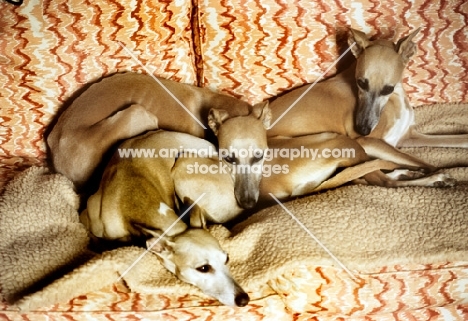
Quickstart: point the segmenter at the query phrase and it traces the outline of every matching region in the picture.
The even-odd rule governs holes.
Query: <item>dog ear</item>
[[[146,244],[148,251],[158,254],[166,249],[172,250],[174,243],[172,240],[172,237],[165,235],[163,231],[159,230],[152,230],[140,225],[136,225],[143,234],[147,239]]]
[[[165,267],[171,272],[175,274],[176,272],[176,266],[173,261],[174,246],[175,244],[172,238],[162,234],[164,233],[158,230],[156,231],[145,229],[144,228],[144,232],[149,234],[153,237],[147,238],[146,245],[148,252],[155,254],[159,257]]]
[[[351,28],[351,30],[350,28],[351,34],[349,38],[348,36],[348,44],[351,48],[351,51],[356,58],[359,57],[363,50],[370,45],[370,42],[368,38],[365,33],[362,32]]]
[[[218,132],[219,128],[223,122],[229,118],[229,112],[223,109],[212,108],[209,112],[208,117],[208,124],[211,129],[215,135],[218,135]]]
[[[254,116],[262,121],[265,128],[268,129],[270,126],[272,116],[271,114],[271,110],[269,107],[269,101],[265,101],[265,102],[258,103],[252,106],[252,113]]]
[[[400,55],[402,58],[405,65],[408,63],[409,59],[413,56],[416,51],[416,45],[412,40],[420,30],[422,28],[419,28],[413,32],[409,35],[399,40],[396,45],[397,51]]]
[[[206,230],[207,229],[205,213],[206,213],[204,209],[203,209],[199,206],[195,204],[192,208],[190,214],[190,226],[196,228],[202,228]]]

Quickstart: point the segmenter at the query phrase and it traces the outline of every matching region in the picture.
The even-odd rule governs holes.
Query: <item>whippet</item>
[[[231,117],[248,115],[251,111],[251,107],[245,102],[229,96],[215,93],[207,89],[158,78],[163,87],[150,76],[136,73],[123,73],[107,77],[92,85],[73,101],[71,105],[62,113],[53,127],[47,139],[52,161],[56,171],[64,175],[73,181],[77,187],[82,187],[88,181],[102,160],[105,153],[115,144],[122,140],[139,135],[149,130],[160,129],[170,130],[188,133],[198,137],[204,137],[208,134],[200,124],[206,123],[210,108],[222,108],[228,110]],[[228,148],[231,142],[227,140],[219,144],[219,148]],[[249,132],[249,128],[245,126],[243,130]],[[235,135],[231,135],[231,139],[235,139]],[[164,88],[171,92],[171,96]],[[265,103],[258,105],[263,107]]]
[[[151,132],[128,140],[121,144],[105,169],[98,191],[88,199],[87,208],[80,215],[81,222],[88,228],[92,237],[112,241],[125,242],[145,238],[148,250],[157,255],[163,265],[180,279],[198,287],[205,293],[214,297],[226,305],[244,306],[249,302],[249,297],[232,277],[227,266],[228,257],[217,241],[206,229],[206,221],[202,211],[198,210],[190,211],[190,228],[176,215],[177,201],[171,172],[177,159],[177,155],[157,154],[153,157],[124,157],[123,151],[147,149],[166,149],[165,154],[172,150],[181,151],[185,149],[198,150],[204,149],[206,145],[203,140],[186,134],[160,131],[155,133]],[[233,190],[229,191],[233,196]]]
[[[268,136],[299,136],[327,132],[334,132],[356,138],[361,136],[382,139],[392,146],[429,146],[452,147],[468,147],[468,135],[424,135],[414,130],[414,111],[410,105],[402,84],[402,78],[405,67],[416,50],[416,46],[412,41],[419,29],[395,43],[384,40],[370,41],[364,33],[351,29],[350,45],[356,60],[351,67],[331,78],[318,83],[288,111],[289,107],[308,89],[308,85],[297,88],[271,101],[270,105],[272,112],[273,126],[269,129]],[[369,146],[374,143],[370,139]]]
[[[389,148],[395,155],[394,162],[381,159],[371,159],[357,139],[334,133],[322,133],[313,135],[290,138],[269,138],[268,143],[268,150],[264,151],[262,169],[263,176],[260,182],[259,199],[255,210],[275,203],[270,193],[282,201],[341,186],[347,183],[364,184],[388,187],[419,186],[446,187],[454,185],[455,180],[444,174],[427,175],[426,172],[434,172],[434,167],[399,152],[384,142],[377,144],[378,148]],[[212,157],[199,158],[189,157],[179,158],[173,169],[173,177],[177,195],[191,205],[191,200],[195,199],[203,192],[207,194],[195,207],[211,222],[231,224],[246,214],[245,210],[239,207],[233,192],[234,183],[229,173],[220,169],[220,155]],[[237,157],[235,150],[229,156],[234,164]],[[253,165],[247,169],[257,171]],[[391,171],[391,174],[383,174],[383,171]]]
[[[268,148],[266,134],[266,129],[270,124],[271,115],[267,106],[261,109],[257,107],[250,116],[229,118],[229,114],[225,110],[213,109],[208,118],[209,125],[217,137],[220,146],[227,146],[229,141],[229,149],[220,148],[218,154],[207,157],[179,157],[173,169],[173,176],[176,194],[185,202],[189,203],[198,198],[202,191],[208,194],[197,203],[196,208],[201,208],[205,216],[210,222],[219,223],[225,223],[234,219],[245,209],[254,207],[258,201],[259,193],[259,187],[263,175],[264,155]],[[206,151],[212,149],[212,144],[204,141]],[[240,208],[239,204],[248,204]],[[249,131],[244,130],[247,126]]]

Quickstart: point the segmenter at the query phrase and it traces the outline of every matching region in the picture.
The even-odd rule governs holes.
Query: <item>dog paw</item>
[[[433,182],[433,186],[436,187],[451,187],[456,185],[457,182],[458,181],[449,175],[445,174],[436,174],[438,175],[434,175],[435,181]]]
[[[425,175],[424,171],[413,171],[409,170],[405,172],[400,174],[399,179],[400,180],[409,180],[421,178],[425,176],[426,174]]]
[[[387,173],[387,176],[391,178],[393,180],[412,180],[416,179],[421,178],[427,175],[423,170],[416,170],[400,169],[396,169],[391,172]]]

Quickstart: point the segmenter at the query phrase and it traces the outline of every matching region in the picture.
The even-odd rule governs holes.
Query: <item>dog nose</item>
[[[246,192],[244,193],[236,193],[235,196],[238,204],[241,208],[246,209],[250,209],[254,207],[257,203],[257,198],[254,196]]]
[[[361,126],[357,128],[357,131],[360,135],[365,136],[369,135],[371,131],[371,128],[368,126]]]
[[[251,199],[243,200],[241,206],[241,207],[245,209],[249,209],[253,208],[256,204],[257,203],[255,199],[249,198]]]
[[[247,293],[241,293],[237,295],[236,294],[235,301],[236,306],[241,307],[242,307],[246,306],[249,302],[250,299]]]

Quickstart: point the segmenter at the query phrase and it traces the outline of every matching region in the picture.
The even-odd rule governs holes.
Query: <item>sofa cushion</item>
[[[121,46],[119,42],[125,46],[152,72],[163,77],[186,83],[197,84],[191,30],[191,0],[164,2],[146,0],[129,2],[125,0],[85,2],[78,0],[64,0],[54,1],[34,0],[17,7],[4,1],[0,1],[0,84],[0,103],[2,107],[0,111],[0,131],[1,153],[6,157],[27,157],[46,158],[46,150],[43,137],[49,125],[64,103],[86,84],[104,76],[117,72],[144,69]]]
[[[463,14],[464,0],[456,0],[444,3],[436,2],[399,0],[390,2],[360,1],[295,1],[291,2],[276,0],[247,2],[234,0],[219,1],[215,0],[198,0],[198,16],[200,27],[200,49],[202,57],[203,84],[226,92],[254,103],[276,95],[290,88],[314,81],[331,66],[333,62],[346,48],[347,31],[349,27],[361,30],[372,36],[397,40],[421,26],[421,30],[415,39],[419,49],[409,64],[404,80],[405,88],[408,92],[411,104],[415,106],[440,102],[468,102],[468,89],[466,79],[468,71],[468,49],[467,28]],[[349,52],[339,67],[347,66],[352,56]],[[325,76],[333,75],[337,68],[331,68]]]

